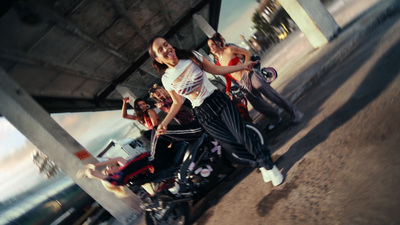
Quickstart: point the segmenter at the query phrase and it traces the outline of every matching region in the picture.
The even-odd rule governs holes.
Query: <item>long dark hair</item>
[[[210,52],[210,53],[214,58],[214,63],[217,63],[215,62],[220,60],[219,59],[217,55],[215,53],[211,52],[211,49],[208,45]],[[209,38],[207,42],[210,40],[216,45],[217,45],[213,38]]]
[[[149,116],[147,109],[144,113],[138,104],[138,102],[143,101],[147,104],[146,100],[145,100],[141,98],[137,98],[134,102],[134,109],[138,122],[141,122],[139,123],[143,124],[145,123],[144,119],[145,115],[146,117],[150,117]]]
[[[223,48],[224,42],[224,41],[221,34],[217,32],[217,33],[214,34],[211,39],[213,40],[213,41],[218,47]]]
[[[150,56],[150,57],[154,59],[152,63],[153,68],[156,69],[159,75],[162,75],[168,67],[167,65],[159,63],[155,60],[156,56],[156,55],[153,49],[153,45],[154,41],[158,38],[164,38],[159,36],[150,40],[148,47],[148,52]],[[191,50],[182,49],[174,48],[175,49],[175,53],[178,59],[190,59],[202,69],[203,69],[203,63],[195,56]]]
[[[224,45],[224,40],[221,34],[217,32],[210,38],[208,39],[214,42],[213,43],[218,47],[216,48],[218,48],[222,49]],[[211,52],[211,49],[210,52],[213,55],[214,59],[214,63],[219,60],[218,56],[215,54]]]

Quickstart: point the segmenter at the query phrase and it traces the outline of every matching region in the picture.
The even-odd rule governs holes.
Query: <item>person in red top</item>
[[[134,107],[135,115],[129,115],[127,112],[127,105],[130,101],[129,97],[125,97],[127,98],[123,98],[122,115],[123,118],[132,120],[136,120],[150,130],[152,130],[154,126],[156,126],[160,123],[160,119],[156,112],[153,109],[152,110],[144,99],[139,98],[134,101]]]
[[[271,130],[274,129],[282,120],[277,109],[270,105],[263,97],[267,98],[278,106],[282,108],[291,115],[293,124],[297,124],[302,120],[303,114],[290,102],[273,89],[261,75],[259,70],[253,68],[253,71],[238,71],[224,76],[227,78],[227,92],[230,88],[232,79],[237,83],[247,99],[255,109],[264,115],[270,118],[271,122],[267,129]],[[242,64],[242,62],[237,55],[245,55],[244,63],[248,62],[251,58],[251,54],[248,50],[232,45],[226,46],[223,37],[218,33],[208,40],[208,44],[210,51],[217,60],[216,65],[221,66],[232,66]]]
[[[130,101],[129,97],[125,97],[127,98],[123,98],[122,115],[123,118],[127,119],[136,120],[140,123],[145,126],[150,130],[152,130],[154,126],[158,125],[160,123],[160,119],[157,114],[153,109],[149,108],[149,106],[145,100],[140,98],[136,99],[134,103],[134,110],[136,115],[128,115],[127,112],[127,105]]]
[[[123,98],[122,113],[122,117],[126,119],[135,120],[136,120],[147,128],[148,128],[148,131],[144,132],[143,137],[150,141],[151,139],[151,132],[155,125],[156,126],[161,123],[159,116],[153,109],[152,110],[144,99],[139,98],[134,101],[134,107],[135,115],[129,115],[127,112],[127,105],[130,101],[129,97],[125,97],[127,98]]]

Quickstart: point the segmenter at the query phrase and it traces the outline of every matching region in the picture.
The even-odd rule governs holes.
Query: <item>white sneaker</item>
[[[297,109],[294,114],[294,116],[293,123],[296,124],[300,123],[301,122],[304,115],[305,114],[299,111]]]
[[[279,169],[274,165],[272,169],[271,170],[267,170],[269,176],[272,182],[273,186],[277,186],[281,184],[283,182],[284,178]]]
[[[268,170],[267,171],[264,167],[260,167],[262,168],[259,168],[262,174],[263,179],[265,183],[271,182],[271,179],[269,175]]]

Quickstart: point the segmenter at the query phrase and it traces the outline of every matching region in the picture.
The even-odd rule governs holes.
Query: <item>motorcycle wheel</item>
[[[157,212],[158,213],[160,212],[158,211],[145,212],[146,220],[146,224],[149,225],[184,225],[188,224],[189,207],[188,203],[180,203],[182,204],[177,204],[166,206],[165,210],[167,210],[171,209],[168,207],[174,207],[170,213],[166,216],[165,215],[161,218],[158,218]],[[159,209],[161,210],[159,211],[163,210],[165,209]]]
[[[268,83],[272,83],[278,76],[278,74],[276,70],[274,68],[270,67],[264,67],[261,69],[261,73]]]

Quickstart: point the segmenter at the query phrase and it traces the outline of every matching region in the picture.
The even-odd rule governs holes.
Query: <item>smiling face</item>
[[[158,89],[154,92],[154,96],[158,99],[162,101],[166,101],[167,97],[164,92],[160,89]]]
[[[175,66],[179,60],[178,61],[177,57],[175,53],[175,50],[165,39],[161,38],[156,38],[153,43],[152,48],[152,49],[155,54],[155,59],[158,63],[167,65],[168,67]]]
[[[217,50],[217,46],[216,45],[212,39],[209,39],[207,43],[211,53],[214,54],[215,54]]]

